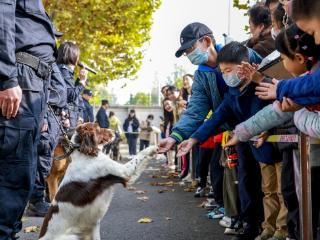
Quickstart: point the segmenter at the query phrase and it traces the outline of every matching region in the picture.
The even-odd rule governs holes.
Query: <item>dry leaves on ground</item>
[[[141,197],[137,197],[137,199],[142,201],[145,202],[149,200],[149,197],[145,196]]]
[[[40,226],[30,226],[25,228],[24,229],[25,234],[26,233],[39,232],[40,230]]]
[[[138,190],[134,192],[136,193],[134,194],[141,195],[142,195],[146,193],[146,191]]]
[[[156,192],[161,193],[167,192],[170,190],[168,189],[164,188],[166,189],[161,189]]]
[[[174,182],[172,181],[168,181],[170,182],[151,182],[150,185],[153,186],[162,186],[173,187],[174,186]]]
[[[131,191],[135,191],[137,189],[134,187],[130,186],[126,188],[128,189],[127,190]]]
[[[139,218],[138,223],[151,223],[154,221],[149,217],[144,217],[140,219]]]

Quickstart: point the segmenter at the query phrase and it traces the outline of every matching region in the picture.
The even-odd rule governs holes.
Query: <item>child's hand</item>
[[[257,140],[252,144],[257,148],[260,148],[267,139],[269,136],[270,135],[266,132],[262,132],[261,134],[257,136]]]
[[[197,140],[197,139],[190,138],[190,139],[184,141],[178,146],[178,150],[177,157],[180,157],[186,155],[198,141]]]
[[[277,88],[277,86],[279,81],[275,79],[273,79],[272,82],[273,82],[272,84],[268,83],[260,83],[258,87],[256,87],[256,93],[255,93],[260,99],[265,100],[275,100],[277,97],[277,92],[276,94]]]
[[[224,149],[225,148],[237,145],[239,142],[239,141],[236,135],[234,134],[230,140],[224,145]]]
[[[290,99],[285,97],[284,97],[281,104],[280,105],[281,110],[284,112],[294,112],[299,110],[303,108],[303,107],[297,104]]]
[[[259,83],[263,80],[264,76],[259,72],[257,70],[259,66],[256,64],[254,64],[252,65],[247,62],[242,62],[241,65],[238,65],[238,69],[237,73],[240,79],[243,80],[253,81],[254,82]]]

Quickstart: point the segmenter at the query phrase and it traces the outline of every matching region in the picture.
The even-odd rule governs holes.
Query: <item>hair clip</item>
[[[303,48],[301,49],[305,50],[309,47],[306,45],[301,47]]]
[[[295,38],[297,40],[299,40],[300,36],[299,35],[295,35],[294,39]]]

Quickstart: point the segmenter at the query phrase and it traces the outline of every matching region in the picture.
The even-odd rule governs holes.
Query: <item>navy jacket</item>
[[[96,116],[96,120],[101,128],[109,128],[109,119],[107,115],[106,110],[102,107],[100,107],[99,111],[98,111]]]
[[[125,134],[128,139],[129,133],[127,133],[130,121],[132,121],[132,123],[133,133],[137,133],[139,132],[139,128],[140,124],[137,118],[136,117],[134,118],[130,118],[128,117],[125,121],[123,125],[123,128],[126,133]],[[133,135],[137,139],[139,134],[133,134],[131,132],[131,135]]]
[[[238,124],[248,119],[255,114],[271,102],[260,100],[255,94],[255,90],[256,84],[252,83],[241,93],[238,88],[229,88],[228,93],[226,93],[222,102],[213,115],[191,136],[201,142],[203,142],[211,136],[220,133],[219,127],[226,122],[230,125],[234,127]],[[252,143],[250,143],[251,148],[254,156],[256,160],[263,163],[270,164],[281,161],[281,159],[278,155],[277,152],[271,143],[265,143],[258,149],[254,147]]]
[[[83,99],[83,103],[84,107],[83,112],[83,116],[84,122],[94,122],[94,119],[93,108],[90,104],[86,99]]]
[[[6,1],[0,1],[0,47],[1,51],[0,56],[0,90],[2,90],[18,86],[16,62],[15,52],[23,51],[33,55],[47,62],[54,62],[54,52],[56,44],[55,39],[55,30],[48,16],[47,16],[41,0],[4,0]]]

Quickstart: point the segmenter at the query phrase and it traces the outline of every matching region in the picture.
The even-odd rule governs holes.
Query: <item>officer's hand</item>
[[[184,141],[178,146],[178,150],[177,157],[180,157],[185,155],[189,152],[190,152],[193,146],[198,142],[197,139],[191,138],[189,139]]]
[[[82,68],[79,73],[80,84],[81,83],[84,87],[86,84],[88,71],[86,69]]]
[[[268,83],[260,83],[258,87],[256,87],[256,93],[255,93],[260,99],[265,100],[275,100],[277,97],[277,86],[279,81],[275,79],[273,79],[272,82],[272,84]]]
[[[63,119],[62,121],[64,129],[65,128],[70,128],[70,120],[68,119]]]
[[[16,116],[18,112],[22,97],[22,91],[20,87],[21,86],[15,86],[17,87],[10,88],[3,91],[0,91],[0,107],[2,115],[8,118],[8,119],[12,118]]]
[[[158,152],[159,154],[169,152],[167,151],[171,150],[174,145],[175,145],[176,141],[176,140],[170,137],[160,140],[158,147]]]

